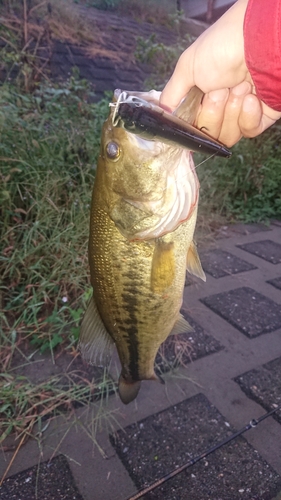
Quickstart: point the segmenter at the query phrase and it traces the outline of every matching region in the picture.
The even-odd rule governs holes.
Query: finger
[[[245,81],[230,89],[229,96],[225,107],[224,114],[224,118],[218,140],[230,147],[240,140],[242,133],[240,128],[239,119],[241,112],[244,100],[248,94],[250,94],[252,89],[251,84]]]
[[[263,129],[262,116],[263,116],[261,103],[257,96],[253,94],[248,94],[245,98],[242,105],[241,112],[239,118],[239,125],[242,135],[249,138],[254,137],[262,133]]]
[[[197,119],[196,124],[197,128],[201,129],[211,136],[216,139],[219,137],[224,117],[224,112],[226,104],[228,99],[229,91],[228,89],[222,89],[209,92],[204,97]]]
[[[239,119],[239,125],[243,136],[248,137],[254,137],[260,134],[275,123],[277,119],[281,118],[281,113],[272,109],[258,99],[256,95],[251,94],[245,97]]]

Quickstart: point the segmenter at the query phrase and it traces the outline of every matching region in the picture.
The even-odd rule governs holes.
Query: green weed
[[[83,377],[79,378],[79,374],[75,372],[71,372],[58,376],[54,376],[47,380],[39,384],[32,384],[26,377],[9,374],[0,374],[0,420],[2,433],[0,437],[0,445],[13,432],[19,440],[25,432],[32,434],[32,430],[35,425],[47,418],[54,417],[59,412],[65,412],[78,405],[86,405],[94,399],[98,398],[106,391],[114,389],[112,382],[107,376],[100,382],[88,381]]]
[[[174,26],[174,18],[179,15],[179,10],[178,12],[176,2],[172,2],[169,0],[80,0],[80,2],[85,3],[89,7],[94,7],[105,11],[110,10],[117,12],[121,16],[128,14],[138,21],[143,23],[143,21],[167,26]],[[79,3],[79,0],[75,0],[75,3]]]
[[[180,54],[191,44],[194,39],[191,35],[187,34],[179,39],[177,44],[168,46],[162,43],[157,42],[155,33],[148,37],[150,38],[137,37],[137,40],[135,52],[135,57],[138,61],[149,65],[151,69],[151,73],[149,79],[146,80],[144,84],[145,89],[149,90],[153,88],[161,90],[167,82],[173,71]]]
[[[201,184],[200,210],[206,213],[215,212],[223,215],[232,220],[240,220],[245,222],[264,221],[274,218],[281,219],[281,158],[280,137],[281,125],[277,124],[255,139],[242,139],[233,149],[233,156],[227,160],[216,158],[210,159],[197,169]],[[196,157],[196,164],[201,160]]]
[[[0,149],[1,177],[0,196],[2,201],[0,211],[1,224],[0,228],[1,242],[0,272],[2,277],[1,288],[1,309],[3,332],[14,331],[16,336],[29,335],[41,350],[54,347],[65,340],[65,325],[71,326],[70,340],[77,338],[77,325],[85,305],[85,292],[90,288],[88,274],[87,256],[89,208],[100,138],[101,126],[108,112],[108,98],[97,104],[92,104],[86,99],[92,96],[86,83],[71,78],[63,87],[40,85],[33,94],[21,94],[17,88],[5,85],[0,90]]]

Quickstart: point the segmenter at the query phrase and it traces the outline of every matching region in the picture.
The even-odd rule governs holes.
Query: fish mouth
[[[195,152],[199,152],[228,158],[232,154],[226,146],[212,138],[202,131],[191,125],[184,120],[166,111],[156,104],[126,91],[119,91],[117,102],[113,103],[114,109],[112,120],[113,127],[122,127],[129,132],[142,137],[147,140],[161,141],[171,145],[177,145]]]

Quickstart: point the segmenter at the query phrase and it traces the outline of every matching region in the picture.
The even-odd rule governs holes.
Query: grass
[[[11,467],[20,449],[31,436],[38,441],[39,450],[42,448],[42,439],[53,418],[60,416],[67,422],[67,428],[54,451],[53,457],[74,424],[86,434],[105,458],[105,453],[96,440],[97,431],[105,424],[112,430],[116,427],[117,421],[113,412],[105,408],[103,400],[108,398],[109,392],[115,390],[113,383],[104,372],[104,378],[98,382],[88,380],[76,372],[70,372],[66,374],[52,377],[42,383],[32,384],[26,377],[9,374],[0,374],[0,421],[1,429],[0,444],[2,451],[14,452],[12,457],[0,481],[1,486]],[[73,410],[78,407],[85,407],[86,413],[86,419],[81,417],[76,417]],[[89,416],[89,404],[100,398],[100,403],[94,403]],[[74,417],[69,423],[69,413]],[[14,437],[10,441],[9,437]]]
[[[0,270],[2,278],[1,288],[2,296],[1,310],[3,333],[13,330],[15,339],[20,336],[28,335],[43,348],[46,341],[51,348],[63,341],[65,324],[72,324],[74,338],[78,338],[76,329],[89,294],[89,281],[87,267],[88,224],[90,199],[95,170],[95,163],[99,147],[100,128],[108,109],[108,102],[106,98],[98,104],[88,104],[84,96],[89,91],[86,84],[77,83],[72,77],[62,88],[41,86],[31,95],[22,94],[15,88],[4,85],[0,90],[0,111],[1,211],[1,250]],[[53,332],[50,340],[49,331]]]
[[[281,219],[281,155],[280,140],[281,122],[276,124],[261,135],[253,139],[242,139],[232,150],[233,154],[231,158],[227,160],[217,158],[211,159],[198,168],[198,173],[201,185],[200,195],[201,199],[200,214],[206,214],[211,213],[221,215],[229,221],[235,221],[239,220],[247,223],[254,222],[267,222],[271,219]],[[200,157],[196,158],[196,163],[200,162]]]
[[[53,352],[59,347],[75,352],[80,322],[90,295],[90,290],[87,255],[89,207],[99,145],[101,125],[107,114],[109,97],[95,104],[90,102],[91,90],[88,84],[72,78],[62,86],[39,85],[32,94],[23,93],[15,86],[3,85],[0,90],[1,227],[1,255],[0,259],[1,287],[1,372],[9,375],[14,353],[18,352],[26,340],[36,350]],[[226,216],[231,220],[257,221],[272,217],[280,217],[280,186],[281,172],[278,143],[279,125],[259,138],[242,141],[234,150],[233,158],[227,161],[216,159],[207,161],[198,169],[201,183],[200,225],[205,224],[217,213]],[[13,378],[9,384],[15,385],[20,393],[21,383]],[[189,347],[181,346],[177,358]],[[212,212],[207,221],[204,214]]]
[[[42,429],[44,423],[49,417],[53,417],[81,405],[85,406],[95,398],[96,399],[106,391],[108,391],[110,386],[110,381],[105,377],[103,381],[99,386],[93,381],[89,381],[75,373],[64,374],[63,382],[61,376],[54,376],[43,382],[38,384],[32,384],[26,377],[9,374],[1,374],[0,393],[0,401],[5,401],[0,407],[0,421],[2,433],[0,439],[0,445],[12,433],[16,433],[16,439],[26,438],[31,435],[34,427],[39,424]]]
[[[72,409],[75,402],[87,405],[94,393],[105,395],[110,386],[107,378],[98,388],[95,380],[79,383],[75,374],[62,375],[37,384],[13,372],[17,358],[29,364],[36,352],[51,351],[53,359],[60,348],[66,350],[75,356],[80,323],[91,293],[87,259],[89,208],[99,146],[101,126],[108,112],[108,97],[96,104],[91,103],[92,93],[89,84],[71,77],[65,84],[58,86],[46,84],[38,85],[33,93],[25,93],[16,86],[5,84],[0,88],[0,160],[1,164],[0,185],[0,259],[1,291],[0,312],[1,329],[0,372],[0,411],[1,443],[12,433],[20,447],[30,435],[37,436],[35,431],[45,419]],[[83,430],[91,434],[92,430],[85,425]]]
[[[20,67],[20,76],[15,85],[5,84],[0,87],[0,273],[1,277],[0,292],[1,349],[0,354],[0,424],[3,434],[1,440],[14,433],[20,445],[31,434],[36,436],[37,428],[45,429],[45,418],[71,410],[75,401],[86,405],[95,391],[100,392],[95,381],[79,384],[73,374],[69,374],[69,383],[66,387],[58,376],[38,384],[34,384],[13,372],[14,360],[18,355],[28,364],[36,352],[52,351],[53,360],[61,349],[75,354],[80,322],[91,293],[87,257],[89,208],[100,140],[101,126],[108,113],[109,96],[94,104],[90,85],[72,76],[65,84],[57,85],[50,82],[40,83],[34,77],[45,62],[35,60],[39,52],[30,52],[26,61],[26,52],[22,47],[15,51],[11,44],[19,44],[23,27],[17,28],[15,18],[10,27],[2,26],[0,36],[10,37],[10,45],[1,52],[3,64],[11,63]],[[257,139],[241,141],[233,150],[233,157],[229,160],[211,159],[198,168],[201,185],[199,228],[207,229],[222,217],[230,221],[241,220],[246,222],[281,218],[281,169],[279,140],[280,128],[278,124]],[[160,86],[168,77],[182,47],[166,47],[151,37],[147,40],[139,39],[136,54],[137,59],[152,65],[151,80],[146,86]],[[62,25],[68,19],[71,25],[71,12],[64,10],[66,3],[57,2],[52,11],[53,27],[63,33],[55,23],[57,9],[61,9]],[[97,427],[109,417],[103,409],[93,420],[93,428],[83,427],[94,442]],[[174,344],[177,365],[189,352],[190,346],[176,338]],[[38,27],[36,32],[29,17],[28,34],[41,40],[45,31]],[[67,32],[70,38],[78,40],[80,23],[72,26],[74,33]],[[20,2],[6,2],[16,10]],[[104,386],[109,387],[108,381],[104,379]],[[189,44],[192,40],[187,38],[184,43]],[[202,160],[196,157],[196,164]]]
[[[135,55],[136,60],[142,63],[148,64],[151,68],[151,73],[149,78],[144,83],[144,90],[150,90],[153,88],[157,90],[162,90],[165,84],[168,80],[174,69],[176,62],[183,51],[193,42],[195,38],[188,34],[178,37],[178,44],[167,46],[163,43],[157,42],[155,33],[146,38],[140,36],[137,37]]]
[[[163,25],[167,27],[175,25],[173,24],[178,14],[176,8],[176,1],[164,0],[81,0],[76,3],[81,3],[89,7],[93,7],[107,11],[113,11],[121,16],[128,16],[128,14],[140,22],[148,22],[154,24]]]

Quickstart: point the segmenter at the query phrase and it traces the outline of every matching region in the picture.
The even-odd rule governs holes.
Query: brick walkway
[[[267,227],[256,225],[236,225],[222,229],[212,248],[201,250],[203,266],[207,275],[207,283],[187,280],[184,297],[183,312],[192,324],[195,332],[183,334],[189,342],[191,350],[184,358],[186,365],[172,375],[167,364],[161,366],[166,382],[165,386],[152,382],[144,382],[136,402],[124,407],[116,395],[111,395],[101,408],[112,411],[123,430],[113,438],[112,418],[96,436],[100,451],[78,425],[71,425],[74,421],[61,418],[51,422],[44,434],[42,457],[35,440],[29,440],[17,456],[0,492],[0,500],[34,500],[38,459],[42,462],[39,476],[38,489],[40,500],[124,500],[145,484],[150,483],[228,436],[281,402],[281,224],[276,222]],[[232,443],[222,448],[146,497],[152,499],[232,500],[241,499],[271,500],[281,493],[281,410]],[[165,355],[171,366],[175,358],[169,339]],[[85,409],[81,407],[74,412],[82,424],[86,418]],[[12,454],[7,452],[0,465],[2,474]],[[93,418],[97,418],[97,406],[93,404]],[[116,370],[113,363],[112,374],[116,379]],[[53,454],[54,460],[47,463]]]

